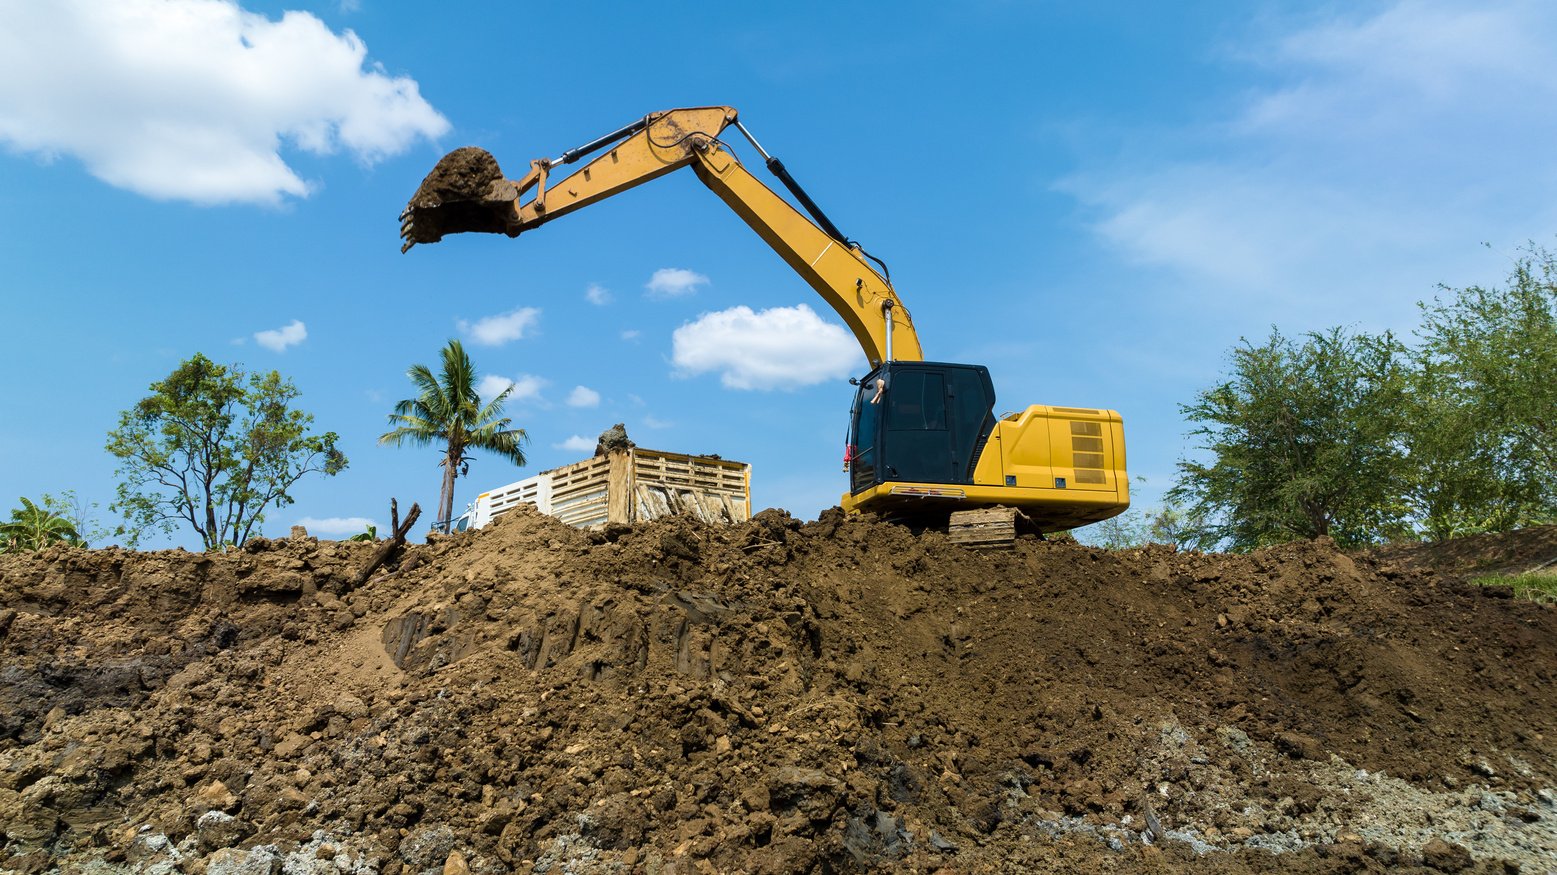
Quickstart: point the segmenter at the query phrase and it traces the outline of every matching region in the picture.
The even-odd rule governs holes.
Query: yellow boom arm
[[[530,171],[519,181],[503,179],[492,162],[496,179],[480,181],[482,191],[451,195],[440,170],[465,149],[446,157],[423,184],[408,211],[409,219],[401,231],[407,247],[461,231],[502,231],[511,237],[687,165],[836,311],[853,332],[873,367],[887,361],[923,361],[921,347],[909,312],[899,300],[887,276],[870,265],[862,250],[837,232],[771,157],[768,164],[832,234],[759,181],[717,138],[731,124],[751,139],[730,106],[676,109],[656,114],[557,158],[533,160]],[[607,149],[561,181],[550,179],[552,170],[603,148]]]

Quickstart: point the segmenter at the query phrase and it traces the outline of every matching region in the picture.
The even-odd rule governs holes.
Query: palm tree
[[[442,372],[437,377],[426,365],[414,364],[406,373],[419,392],[418,397],[397,402],[388,422],[395,428],[378,438],[381,445],[399,446],[408,443],[418,446],[444,445],[444,452],[439,464],[443,469],[438,515],[434,527],[447,531],[451,519],[456,477],[469,472],[470,451],[478,449],[492,452],[520,466],[527,464],[522,446],[528,440],[524,429],[510,428],[511,419],[502,416],[503,405],[512,391],[512,385],[483,406],[477,392],[477,374],[469,357],[458,340],[450,340],[441,352]]]
[[[11,510],[11,521],[0,524],[0,551],[36,550],[57,543],[86,546],[74,526],[68,519],[21,497],[22,508]]]

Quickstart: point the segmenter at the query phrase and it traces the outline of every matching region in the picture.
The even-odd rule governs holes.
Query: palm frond
[[[522,466],[527,463],[522,447],[528,438],[523,429],[512,428],[510,419],[502,415],[503,405],[513,393],[512,385],[483,405],[479,393],[479,375],[460,340],[450,340],[440,351],[439,374],[419,363],[408,369],[407,374],[417,392],[415,396],[397,402],[388,418],[391,429],[379,438],[380,445],[400,446],[407,444],[428,446],[441,443],[445,449],[439,466],[454,465],[462,472],[472,450],[487,450]],[[439,498],[442,505],[453,496],[445,494]],[[448,507],[440,507],[439,514],[448,514]]]

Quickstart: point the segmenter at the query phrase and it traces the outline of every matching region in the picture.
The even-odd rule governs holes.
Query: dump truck
[[[707,523],[737,523],[751,519],[750,465],[713,456],[676,453],[633,446],[569,464],[480,494],[467,512],[454,521],[454,531],[484,528],[500,515],[526,504],[578,528],[598,528],[610,524],[630,524],[676,515],[690,516]]]

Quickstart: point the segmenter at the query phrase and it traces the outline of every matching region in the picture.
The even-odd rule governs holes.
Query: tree
[[[1111,550],[1138,548],[1151,544],[1190,546],[1197,542],[1197,528],[1192,516],[1168,500],[1157,508],[1146,508],[1133,505],[1120,515],[1075,530],[1072,534],[1082,543]],[[1147,484],[1147,477],[1135,476],[1133,489],[1143,489]]]
[[[1149,525],[1143,512],[1133,506],[1121,514],[1070,532],[1077,540],[1087,545],[1112,550],[1130,549],[1143,546],[1150,541]]]
[[[1193,546],[1200,542],[1199,533],[1203,525],[1198,516],[1185,511],[1170,501],[1154,511],[1148,511],[1146,517],[1148,539],[1149,543],[1170,544],[1181,546]]]
[[[1518,258],[1505,287],[1443,288],[1444,296],[1424,305],[1417,361],[1418,373],[1410,447],[1420,473],[1413,483],[1412,499],[1430,536],[1437,539],[1480,531],[1498,531],[1557,518],[1557,389],[1557,259],[1548,251],[1531,246]]]
[[[1431,362],[1423,361],[1413,376],[1406,441],[1411,469],[1404,485],[1406,499],[1425,536],[1434,541],[1484,532],[1504,531],[1540,520],[1543,492],[1549,495],[1548,479],[1538,467],[1510,458],[1511,445],[1497,420],[1489,418],[1475,391]]]
[[[443,445],[439,465],[443,468],[438,515],[433,527],[446,530],[451,521],[456,476],[467,474],[472,450],[490,451],[520,466],[527,464],[522,445],[528,440],[525,430],[510,427],[511,420],[501,414],[512,389],[511,385],[483,406],[477,390],[478,374],[459,340],[450,340],[441,352],[442,368],[436,377],[426,365],[414,364],[406,373],[418,392],[417,397],[398,402],[388,420],[394,428],[380,437],[379,444],[399,447],[407,443],[418,446]]]
[[[1400,484],[1407,466],[1402,440],[1406,408],[1407,364],[1403,347],[1390,335],[1348,334],[1337,328],[1321,333],[1309,333],[1300,345],[1276,332],[1260,347],[1247,342],[1232,352],[1232,379],[1200,393],[1192,404],[1181,407],[1212,459],[1207,463],[1183,460],[1179,464],[1180,480],[1168,494],[1169,501],[1189,503],[1188,518],[1196,522],[1195,546],[1245,550],[1285,541],[1329,535],[1344,546],[1356,546],[1409,533],[1408,509],[1400,497]]]
[[[68,519],[53,512],[47,508],[34,503],[25,497],[20,497],[22,507],[11,511],[11,521],[0,524],[0,552],[16,552],[37,550],[55,543],[86,546],[75,528]]]
[[[284,507],[295,502],[288,490],[306,474],[319,472],[331,477],[347,467],[347,458],[336,448],[336,433],[310,434],[314,416],[291,407],[300,392],[277,372],[247,374],[239,365],[221,366],[198,353],[150,388],[151,394],[120,415],[119,425],[109,433],[107,450],[119,459],[117,499],[109,508],[124,514],[130,546],[137,544],[140,532],[158,529],[170,534],[181,523],[190,525],[208,550],[239,544],[260,531],[267,506]]]
[[[58,493],[44,493],[40,495],[37,504],[55,515],[65,519],[81,539],[81,546],[89,546],[89,542],[97,543],[112,536],[114,532],[100,524],[98,514],[100,507],[97,502],[88,502],[79,497],[74,489],[65,489]]]
[[[1132,507],[1119,516],[1086,526],[1070,533],[1086,545],[1113,550],[1137,548],[1152,544],[1193,546],[1199,543],[1199,529],[1186,513],[1170,502],[1156,508],[1139,509]]]

